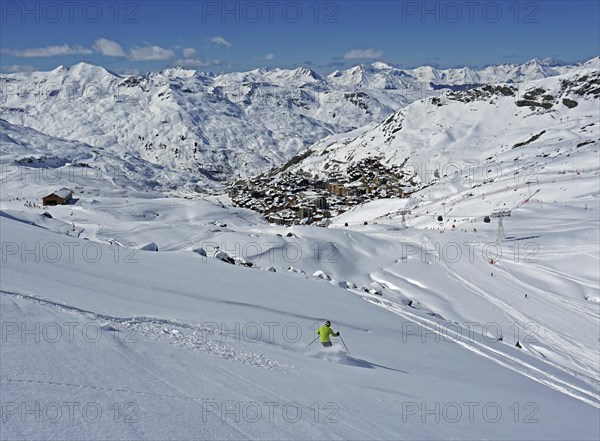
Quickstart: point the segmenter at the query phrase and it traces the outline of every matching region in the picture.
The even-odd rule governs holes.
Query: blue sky
[[[549,57],[568,62],[583,61],[600,54],[600,1],[443,1],[433,2],[411,1],[304,1],[266,0],[233,2],[215,1],[42,1],[30,2],[1,0],[0,5],[0,66],[3,72],[39,69],[44,70],[85,60],[118,72],[143,72],[179,66],[214,72],[245,70],[261,67],[285,67],[308,66],[321,73],[377,60],[407,68],[427,64],[443,67],[467,66],[478,67],[490,64],[519,63],[535,58]]]

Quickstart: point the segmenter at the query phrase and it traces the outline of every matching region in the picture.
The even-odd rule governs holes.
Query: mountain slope
[[[165,191],[177,189],[183,193],[195,191],[197,180],[190,176],[184,176],[153,163],[140,159],[137,155],[121,151],[92,146],[82,142],[56,138],[27,127],[12,124],[0,118],[0,141],[2,173],[1,177],[7,196],[20,197],[24,189],[28,195],[45,194],[61,186],[83,188],[87,191],[113,195],[123,194],[127,191],[145,193],[153,189]],[[11,185],[16,181],[17,185]]]

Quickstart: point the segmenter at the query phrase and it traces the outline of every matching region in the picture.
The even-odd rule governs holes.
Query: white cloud
[[[63,45],[56,45],[39,48],[32,48],[19,50],[5,49],[1,49],[0,53],[11,56],[28,58],[41,57],[48,57],[81,54],[91,54],[92,51],[79,45],[71,46],[65,44]]]
[[[364,49],[366,50],[358,49],[354,49],[347,52],[343,57],[348,60],[357,59],[375,59],[380,57],[383,55],[383,51],[370,49]]]
[[[28,65],[9,65],[7,66],[2,66],[1,70],[8,73],[29,72],[31,72],[37,70],[35,67]]]
[[[274,58],[274,54],[272,53],[267,53],[264,57],[265,60],[273,60]]]
[[[167,60],[175,58],[174,52],[156,45],[150,45],[142,47],[135,47],[131,48],[128,58],[134,61],[146,61]]]
[[[233,45],[232,44],[220,36],[214,36],[211,40],[212,43],[218,45],[223,46],[230,47]]]
[[[221,61],[217,59],[201,60],[203,59],[183,59],[179,60],[175,60],[172,65],[185,68],[202,68],[210,66],[219,65],[221,64]]]
[[[94,49],[101,54],[106,56],[117,57],[125,57],[126,55],[120,44],[114,41],[109,40],[104,38],[99,38],[101,39],[96,40],[93,46]]]
[[[182,51],[184,58],[189,59],[196,57],[197,53],[197,51],[193,48],[184,48]]]

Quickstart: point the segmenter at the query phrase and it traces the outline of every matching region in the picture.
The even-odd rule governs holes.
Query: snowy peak
[[[581,67],[583,69],[600,69],[600,56],[591,59],[588,61],[582,64]]]
[[[336,70],[327,77],[330,82],[346,87],[357,87],[384,90],[402,89],[407,87],[406,80],[414,79],[411,75],[401,70],[384,63],[376,62],[369,65],[358,65],[347,70]]]
[[[523,77],[538,79],[556,75],[557,71],[554,70],[537,59],[534,59],[520,66],[518,70]]]
[[[359,65],[344,71],[336,71],[328,76],[329,78],[334,80],[338,83],[348,86],[367,86],[369,83],[367,74],[368,70],[363,65]]]
[[[540,61],[541,64],[547,67],[554,67],[563,66],[566,64],[565,63],[557,59],[550,57],[546,57]]]
[[[303,68],[298,68],[291,71],[290,73],[291,78],[304,80],[311,81],[317,81],[322,80],[321,76],[310,68],[302,67]]]
[[[198,72],[196,70],[186,69],[179,67],[174,68],[166,69],[161,72],[163,76],[171,78],[187,78],[195,76]]]
[[[371,63],[371,67],[378,70],[386,70],[393,69],[394,67],[386,63],[376,61],[378,62]]]
[[[272,71],[268,71],[262,74],[272,81],[278,83],[286,82],[297,83],[314,83],[324,80],[318,73],[307,67],[300,67],[292,70],[282,69],[276,69]]]
[[[68,72],[69,76],[74,79],[87,79],[92,78],[96,79],[105,78],[120,78],[120,76],[114,73],[109,71],[102,67],[86,62],[80,62],[68,68],[64,71]]]

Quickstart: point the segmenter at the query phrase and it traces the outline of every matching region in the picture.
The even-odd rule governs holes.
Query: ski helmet
[[[330,324],[332,323],[328,320],[324,323],[328,326],[332,325]]]

